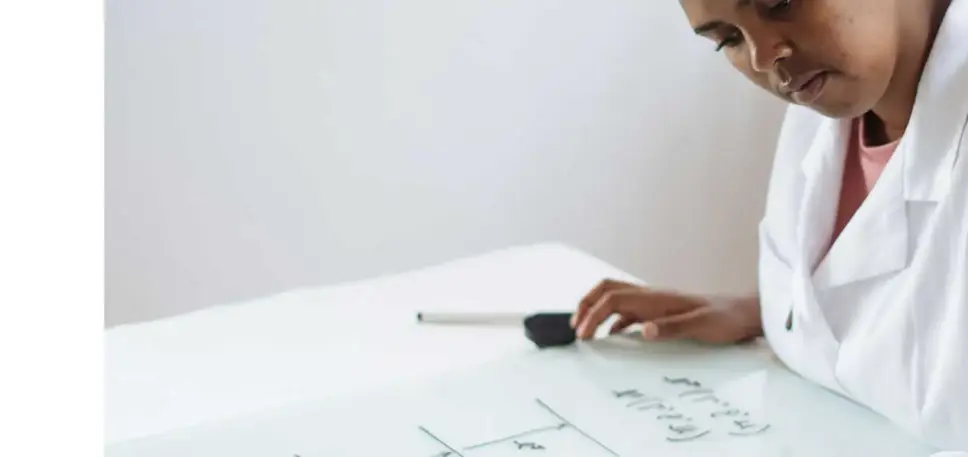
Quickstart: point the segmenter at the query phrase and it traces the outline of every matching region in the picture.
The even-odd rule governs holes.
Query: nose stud
[[[781,86],[785,87],[790,85],[793,79],[792,75],[781,67],[777,65],[776,70],[776,74],[779,80]]]
[[[775,48],[776,52],[776,57],[774,61],[774,67],[781,86],[789,86],[793,80],[793,76],[779,64],[792,56],[793,52],[793,47],[785,41],[781,41],[777,43]]]

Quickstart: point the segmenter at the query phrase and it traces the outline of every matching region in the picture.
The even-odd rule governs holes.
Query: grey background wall
[[[106,325],[149,319],[307,285],[321,285],[405,270],[512,245],[552,240],[570,243],[654,283],[690,289],[741,291],[754,288],[755,234],[783,106],[741,79],[709,43],[693,36],[677,2],[670,0],[408,0],[107,0],[106,71]]]

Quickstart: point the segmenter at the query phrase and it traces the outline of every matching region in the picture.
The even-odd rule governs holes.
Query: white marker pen
[[[546,313],[524,314],[518,313],[440,312],[417,312],[417,323],[436,324],[475,325],[523,325],[526,337],[536,344],[540,348],[569,345],[574,342],[576,338],[575,332],[570,325],[571,313]]]
[[[521,325],[529,315],[524,313],[503,313],[499,312],[493,313],[471,312],[417,312],[417,319],[418,323],[439,324],[470,325]]]

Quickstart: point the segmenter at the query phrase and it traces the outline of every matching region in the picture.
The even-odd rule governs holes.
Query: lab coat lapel
[[[904,156],[904,171],[903,182],[905,199],[909,201],[939,201],[947,192],[960,145],[968,119],[968,29],[968,0],[952,1],[936,38],[919,85],[917,99],[903,142],[909,142],[911,147]]]
[[[846,142],[849,136],[850,121],[825,119],[818,129],[816,137],[801,165],[804,181],[804,192],[798,213],[796,234],[799,254],[795,261],[793,321],[800,322],[800,328],[814,328],[832,338],[826,321],[815,298],[811,275],[819,260],[823,256],[833,231],[843,173],[846,150]]]
[[[953,3],[939,32],[919,83],[918,94],[907,129],[894,155],[870,194],[832,246],[827,256],[818,267],[814,276],[814,285],[820,289],[840,286],[901,270],[907,266],[911,249],[907,206],[909,202],[936,202],[944,196],[948,188],[953,166],[968,117],[968,61],[968,1]],[[827,219],[815,219],[815,223],[826,227],[832,223]],[[836,177],[841,179],[842,167]]]
[[[908,262],[908,231],[909,227],[902,183],[900,177],[901,163],[892,159],[872,191],[831,246],[827,255],[814,273],[813,282],[817,289],[835,287],[902,270]],[[905,152],[899,149],[895,154]]]
[[[800,254],[799,267],[805,272],[812,273],[825,252],[831,238],[836,216],[844,168],[847,141],[850,131],[850,121],[825,119],[818,130],[816,137],[801,165],[804,176],[804,193],[798,217],[797,236]]]

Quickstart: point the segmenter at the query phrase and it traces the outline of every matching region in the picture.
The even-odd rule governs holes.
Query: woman
[[[715,343],[734,343],[765,335],[777,355],[795,371],[890,418],[906,430],[941,448],[968,451],[968,116],[968,0],[680,0],[695,33],[710,40],[750,80],[790,103],[776,153],[765,215],[760,226],[759,293],[748,297],[717,297],[684,294],[611,281],[602,282],[581,301],[572,323],[581,339],[591,338],[604,321],[615,314],[614,333],[641,322],[644,338],[655,340],[686,338]]]

